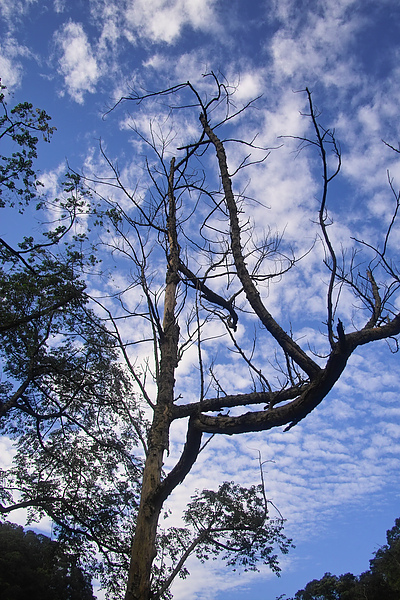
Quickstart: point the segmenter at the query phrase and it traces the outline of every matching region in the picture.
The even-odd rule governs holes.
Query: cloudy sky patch
[[[84,100],[84,94],[87,92],[94,92],[96,84],[100,76],[100,68],[93,53],[86,34],[81,23],[69,22],[63,26],[62,30],[55,34],[55,41],[60,51],[61,55],[59,59],[59,70],[64,78],[64,88],[66,93],[79,104],[83,104]]]
[[[234,180],[235,190],[246,195],[244,203],[259,240],[270,230],[284,235],[281,249],[284,256],[306,256],[282,281],[261,287],[269,309],[310,353],[326,351],[326,286],[330,272],[322,263],[325,253],[315,224],[321,195],[320,157],[314,147],[299,140],[313,136],[304,89],[310,87],[321,124],[335,130],[343,155],[342,174],[333,182],[328,204],[332,221],[329,232],[340,257],[361,249],[354,239],[378,241],[390,222],[395,201],[388,184],[387,169],[394,179],[395,191],[400,185],[400,157],[382,143],[382,138],[397,148],[400,138],[399,99],[400,87],[400,11],[395,0],[381,2],[269,0],[227,2],[212,0],[93,0],[86,2],[0,0],[0,76],[18,101],[31,101],[51,114],[57,130],[50,148],[39,148],[39,164],[48,193],[54,195],[67,163],[88,175],[110,176],[99,152],[99,140],[117,165],[127,188],[145,196],[149,180],[142,163],[146,145],[133,134],[135,126],[142,134],[157,133],[160,146],[167,140],[166,159],[199,131],[197,111],[175,111],[172,98],[144,103],[122,102],[113,113],[107,112],[121,96],[158,90],[190,79],[209,98],[214,91],[212,79],[202,75],[213,70],[225,84],[238,88],[230,106],[239,109],[253,98],[262,95],[256,104],[238,118],[235,136],[255,142],[269,154],[267,161],[240,171]],[[298,547],[284,561],[283,577],[277,581],[264,572],[256,577],[233,578],[220,564],[212,564],[213,576],[191,563],[192,577],[175,585],[176,597],[208,600],[225,598],[228,590],[232,600],[273,598],[281,594],[292,595],[309,580],[340,569],[357,573],[367,569],[372,552],[385,540],[385,532],[399,515],[400,428],[398,355],[392,354],[384,342],[361,350],[350,359],[346,373],[319,408],[290,432],[279,430],[237,438],[215,437],[201,454],[192,474],[168,501],[176,520],[196,487],[215,487],[225,479],[252,486],[260,481],[259,456],[263,459],[267,493],[287,520],[287,528]],[[217,337],[205,345],[204,362],[221,361],[215,370],[226,389],[244,391],[251,381],[233,353],[225,352],[223,340]],[[272,346],[254,322],[239,325],[238,336],[249,352],[256,333],[260,340],[254,360],[272,378],[277,377]],[[196,398],[199,390],[198,372],[192,372],[198,353],[193,345],[179,367],[180,391]],[[342,318],[347,331],[366,320],[350,293],[342,292],[336,318]],[[177,422],[166,462],[167,470],[180,455],[186,424]],[[230,170],[236,169],[248,150],[227,143]],[[110,286],[123,286],[129,283],[129,272],[120,271]],[[9,459],[9,441],[0,440],[3,463]],[[128,200],[110,192],[106,185],[98,189],[129,206]],[[398,254],[400,230],[392,231],[393,247]],[[354,552],[353,541],[363,538],[366,549]],[[130,308],[139,300],[133,292],[127,299]],[[134,337],[139,330],[127,325],[126,335]],[[150,350],[144,344],[137,352],[140,359]],[[218,179],[212,170],[210,187],[218,187]],[[206,156],[198,169],[208,169],[211,163]]]

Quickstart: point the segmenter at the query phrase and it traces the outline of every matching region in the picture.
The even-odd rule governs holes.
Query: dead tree
[[[120,308],[125,317],[145,319],[139,342],[152,345],[153,355],[139,369],[110,309],[108,315],[130,371],[152,415],[150,429],[144,444],[146,456],[140,504],[133,541],[126,600],[144,600],[160,597],[151,584],[159,518],[164,502],[190,471],[200,452],[204,435],[229,435],[263,431],[282,426],[288,431],[320,404],[341,376],[352,353],[358,348],[374,341],[395,338],[400,332],[400,312],[392,302],[400,283],[399,274],[389,256],[390,237],[399,205],[399,196],[395,193],[396,211],[381,246],[359,242],[360,248],[373,252],[363,274],[358,272],[352,259],[347,264],[339,258],[329,235],[328,186],[340,171],[341,154],[333,133],[321,125],[309,89],[305,90],[313,134],[299,141],[318,150],[322,172],[322,188],[317,221],[324,248],[327,279],[325,320],[327,348],[326,357],[316,357],[276,320],[269,310],[262,283],[280,280],[289,269],[296,268],[297,258],[280,250],[281,237],[268,236],[263,244],[253,244],[244,195],[235,189],[233,176],[228,169],[227,143],[236,143],[253,151],[255,143],[223,136],[233,119],[244,111],[233,106],[230,88],[211,73],[216,92],[206,98],[189,82],[160,92],[132,95],[119,101],[142,103],[166,99],[170,110],[197,111],[198,117],[198,138],[172,151],[173,137],[164,137],[152,124],[148,139],[137,126],[135,132],[141,144],[151,148],[157,158],[156,167],[147,159],[147,175],[154,187],[144,194],[129,191],[117,167],[104,155],[113,177],[96,182],[112,186],[123,200],[114,199],[101,192],[114,228],[114,239],[108,238],[107,245],[131,262],[132,280],[119,295]],[[247,393],[225,392],[211,361],[206,366],[202,351],[216,323],[223,326],[227,343],[249,368],[249,387]],[[270,356],[257,355],[240,344],[236,331],[241,322],[246,322],[248,312],[275,344],[278,378],[267,377]],[[199,393],[197,398],[180,387],[176,371],[185,350],[197,345]],[[170,471],[163,473],[164,456],[168,451],[171,425],[178,419],[187,420],[187,435],[180,458]],[[351,291],[360,309],[369,311],[359,328],[342,322],[337,291],[344,286]],[[219,186],[213,189],[199,164],[218,172]],[[252,163],[249,155],[244,157],[236,173]],[[332,153],[337,163],[332,172],[328,166],[328,156]],[[164,267],[164,281],[160,283],[159,277]]]

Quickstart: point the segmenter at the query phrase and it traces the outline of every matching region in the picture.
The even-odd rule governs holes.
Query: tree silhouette
[[[304,91],[311,134],[297,140],[302,151],[316,150],[322,175],[320,202],[314,218],[319,232],[298,257],[281,232],[270,232],[265,199],[247,198],[240,177],[247,167],[262,168],[271,150],[236,135],[234,120],[244,120],[253,103],[236,109],[233,88],[209,73],[201,90],[189,82],[152,93],[133,93],[120,101],[161,112],[162,126],[151,120],[146,134],[141,121],[132,128],[139,154],[144,155],[144,169],[133,187],[102,145],[102,176],[73,174],[77,183],[90,189],[79,206],[87,233],[105,264],[100,276],[85,263],[80,271],[99,293],[84,291],[90,312],[80,303],[66,322],[78,335],[61,355],[60,365],[72,365],[70,381],[64,369],[50,371],[59,387],[40,387],[41,397],[57,401],[66,388],[70,394],[49,428],[37,431],[44,419],[39,411],[27,412],[24,390],[10,413],[19,416],[17,468],[6,475],[4,514],[21,505],[45,511],[71,536],[97,543],[108,557],[108,565],[125,567],[127,550],[132,540],[126,600],[168,598],[173,577],[186,574],[184,562],[192,553],[201,558],[221,552],[230,565],[255,568],[258,560],[276,568],[275,547],[287,552],[289,541],[282,535],[282,517],[273,518],[263,482],[250,490],[224,483],[216,491],[206,490],[194,496],[185,517],[188,528],[160,531],[159,522],[165,501],[190,472],[200,453],[216,434],[232,435],[263,431],[282,426],[289,430],[319,405],[340,378],[353,351],[377,340],[393,340],[395,350],[400,329],[399,307],[395,304],[400,278],[391,244],[400,199],[392,184],[394,211],[380,243],[353,239],[350,256],[336,248],[330,233],[328,189],[341,167],[341,151],[332,131],[322,126],[309,89]],[[285,278],[302,264],[301,259],[313,252],[322,265],[315,270],[318,281],[323,268],[327,285],[320,304],[324,315],[323,353],[313,353],[315,329],[308,340],[296,337],[296,324],[307,316],[307,302],[302,314],[273,316],[267,290],[285,290]],[[179,459],[167,468],[163,465],[179,423],[186,427]],[[63,328],[34,348],[46,348],[53,355]],[[343,305],[344,290],[350,295],[359,314],[352,321]],[[245,386],[237,384],[235,375],[239,365],[247,369]],[[90,368],[84,369],[87,350],[95,349]],[[237,166],[228,165],[228,150],[232,148]],[[82,378],[70,357],[79,357]],[[12,493],[22,494],[22,502],[13,504]],[[190,363],[188,378],[178,369]],[[12,377],[23,380],[23,371],[14,370]],[[253,221],[254,203],[258,208],[258,222]],[[33,443],[35,456],[26,451]]]
[[[21,600],[27,597],[37,600],[94,600],[90,578],[80,567],[76,556],[68,554],[61,544],[51,540],[47,536],[29,531],[24,532],[23,527],[6,522],[0,525],[0,592],[2,597],[8,600]]]
[[[168,105],[172,118],[177,111],[196,111],[199,117],[196,133],[191,133],[192,139],[172,149],[175,141],[184,138],[172,128],[168,134],[151,122],[147,138],[139,127],[132,126],[143,147],[150,149],[156,161],[146,158],[147,176],[153,187],[146,193],[130,192],[117,166],[102,152],[111,175],[93,180],[93,189],[102,190],[115,235],[106,243],[129,260],[134,270],[129,291],[136,290],[137,305],[129,311],[124,290],[120,291],[121,304],[128,319],[144,319],[148,328],[142,339],[145,346],[152,339],[153,355],[142,371],[137,369],[124,349],[124,356],[152,415],[145,451],[146,455],[141,496],[132,548],[127,600],[151,598],[151,570],[156,553],[157,525],[164,501],[189,473],[201,450],[204,435],[233,434],[262,431],[281,426],[289,430],[310,413],[325,398],[342,374],[352,353],[364,345],[378,340],[394,338],[400,331],[400,313],[392,302],[400,281],[389,243],[399,207],[399,195],[395,193],[393,217],[380,246],[362,240],[350,260],[339,257],[329,233],[328,188],[341,169],[341,153],[333,132],[321,126],[310,90],[305,90],[312,136],[298,139],[301,149],[310,147],[318,152],[322,174],[321,199],[316,217],[325,253],[324,264],[328,274],[326,293],[326,349],[324,357],[313,355],[306,343],[300,345],[269,311],[264,286],[281,282],[287,272],[297,266],[298,260],[284,245],[281,237],[268,233],[260,240],[251,221],[251,200],[234,187],[234,177],[253,162],[264,162],[270,151],[264,148],[264,157],[252,161],[249,153],[262,151],[254,142],[235,138],[230,126],[252,103],[236,110],[232,98],[233,90],[214,75],[209,74],[215,90],[202,93],[189,82],[154,93],[134,93],[119,101],[142,103],[158,101]],[[213,360],[206,369],[205,356],[214,335],[224,335],[229,347],[248,366],[250,383],[245,393],[224,390]],[[177,368],[187,348],[197,345],[199,382],[198,399],[192,399],[179,384]],[[172,469],[164,475],[162,467],[172,424],[181,419],[187,419],[186,439],[180,458]],[[341,293],[345,289],[351,293],[363,316],[358,325],[343,322],[341,316]],[[257,324],[263,341],[250,347],[237,333],[240,323],[248,324],[248,313]],[[228,167],[227,148],[230,144],[248,150],[237,168]],[[262,351],[265,338],[275,343],[275,379],[266,375],[271,358]],[[126,348],[117,322],[108,310],[107,315],[122,349]],[[361,251],[369,255],[364,274],[359,270]],[[219,350],[220,360],[229,366],[229,358]],[[165,276],[165,283],[157,277],[154,264]],[[113,188],[116,197],[107,196],[106,186]],[[217,172],[219,182],[208,178],[210,173]],[[147,385],[149,378],[156,391],[149,392]]]

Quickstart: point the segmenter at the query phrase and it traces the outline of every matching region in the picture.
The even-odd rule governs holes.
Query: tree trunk
[[[151,600],[151,568],[156,555],[156,536],[159,517],[164,498],[161,486],[163,459],[164,452],[169,446],[169,431],[172,419],[172,411],[174,399],[175,375],[178,359],[179,328],[175,313],[177,291],[179,282],[179,249],[176,225],[176,207],[173,186],[174,182],[175,162],[172,158],[168,183],[167,249],[167,267],[164,303],[164,316],[159,340],[160,352],[160,364],[157,384],[158,394],[148,441],[148,452],[144,470],[140,505],[131,552],[131,561],[128,578],[128,584],[125,600]]]
[[[128,585],[125,600],[150,600],[150,589],[151,569],[153,561],[156,555],[156,535],[159,516],[162,504],[156,502],[154,496],[154,488],[158,488],[161,473],[163,450],[156,447],[149,450],[144,470],[141,500],[131,552],[131,561],[128,578]]]

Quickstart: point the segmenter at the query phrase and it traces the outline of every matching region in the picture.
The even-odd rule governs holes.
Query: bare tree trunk
[[[156,534],[161,505],[154,501],[154,489],[160,481],[163,451],[159,448],[152,448],[149,452],[144,471],[141,500],[131,552],[131,561],[128,578],[128,585],[125,600],[148,600],[150,596],[150,589],[151,567],[156,554]]]
[[[174,400],[175,372],[178,361],[179,328],[175,314],[176,298],[179,281],[179,247],[177,238],[175,197],[173,188],[174,183],[175,162],[172,158],[168,183],[167,250],[167,269],[164,302],[164,316],[159,340],[160,350],[160,364],[157,384],[158,390],[152,425],[149,433],[147,457],[144,470],[140,505],[131,552],[131,561],[128,578],[128,584],[125,600],[149,600],[151,596],[151,569],[156,553],[156,536],[159,517],[163,502],[165,498],[161,490],[161,482],[164,451],[169,449],[169,430],[172,419],[172,409]]]

